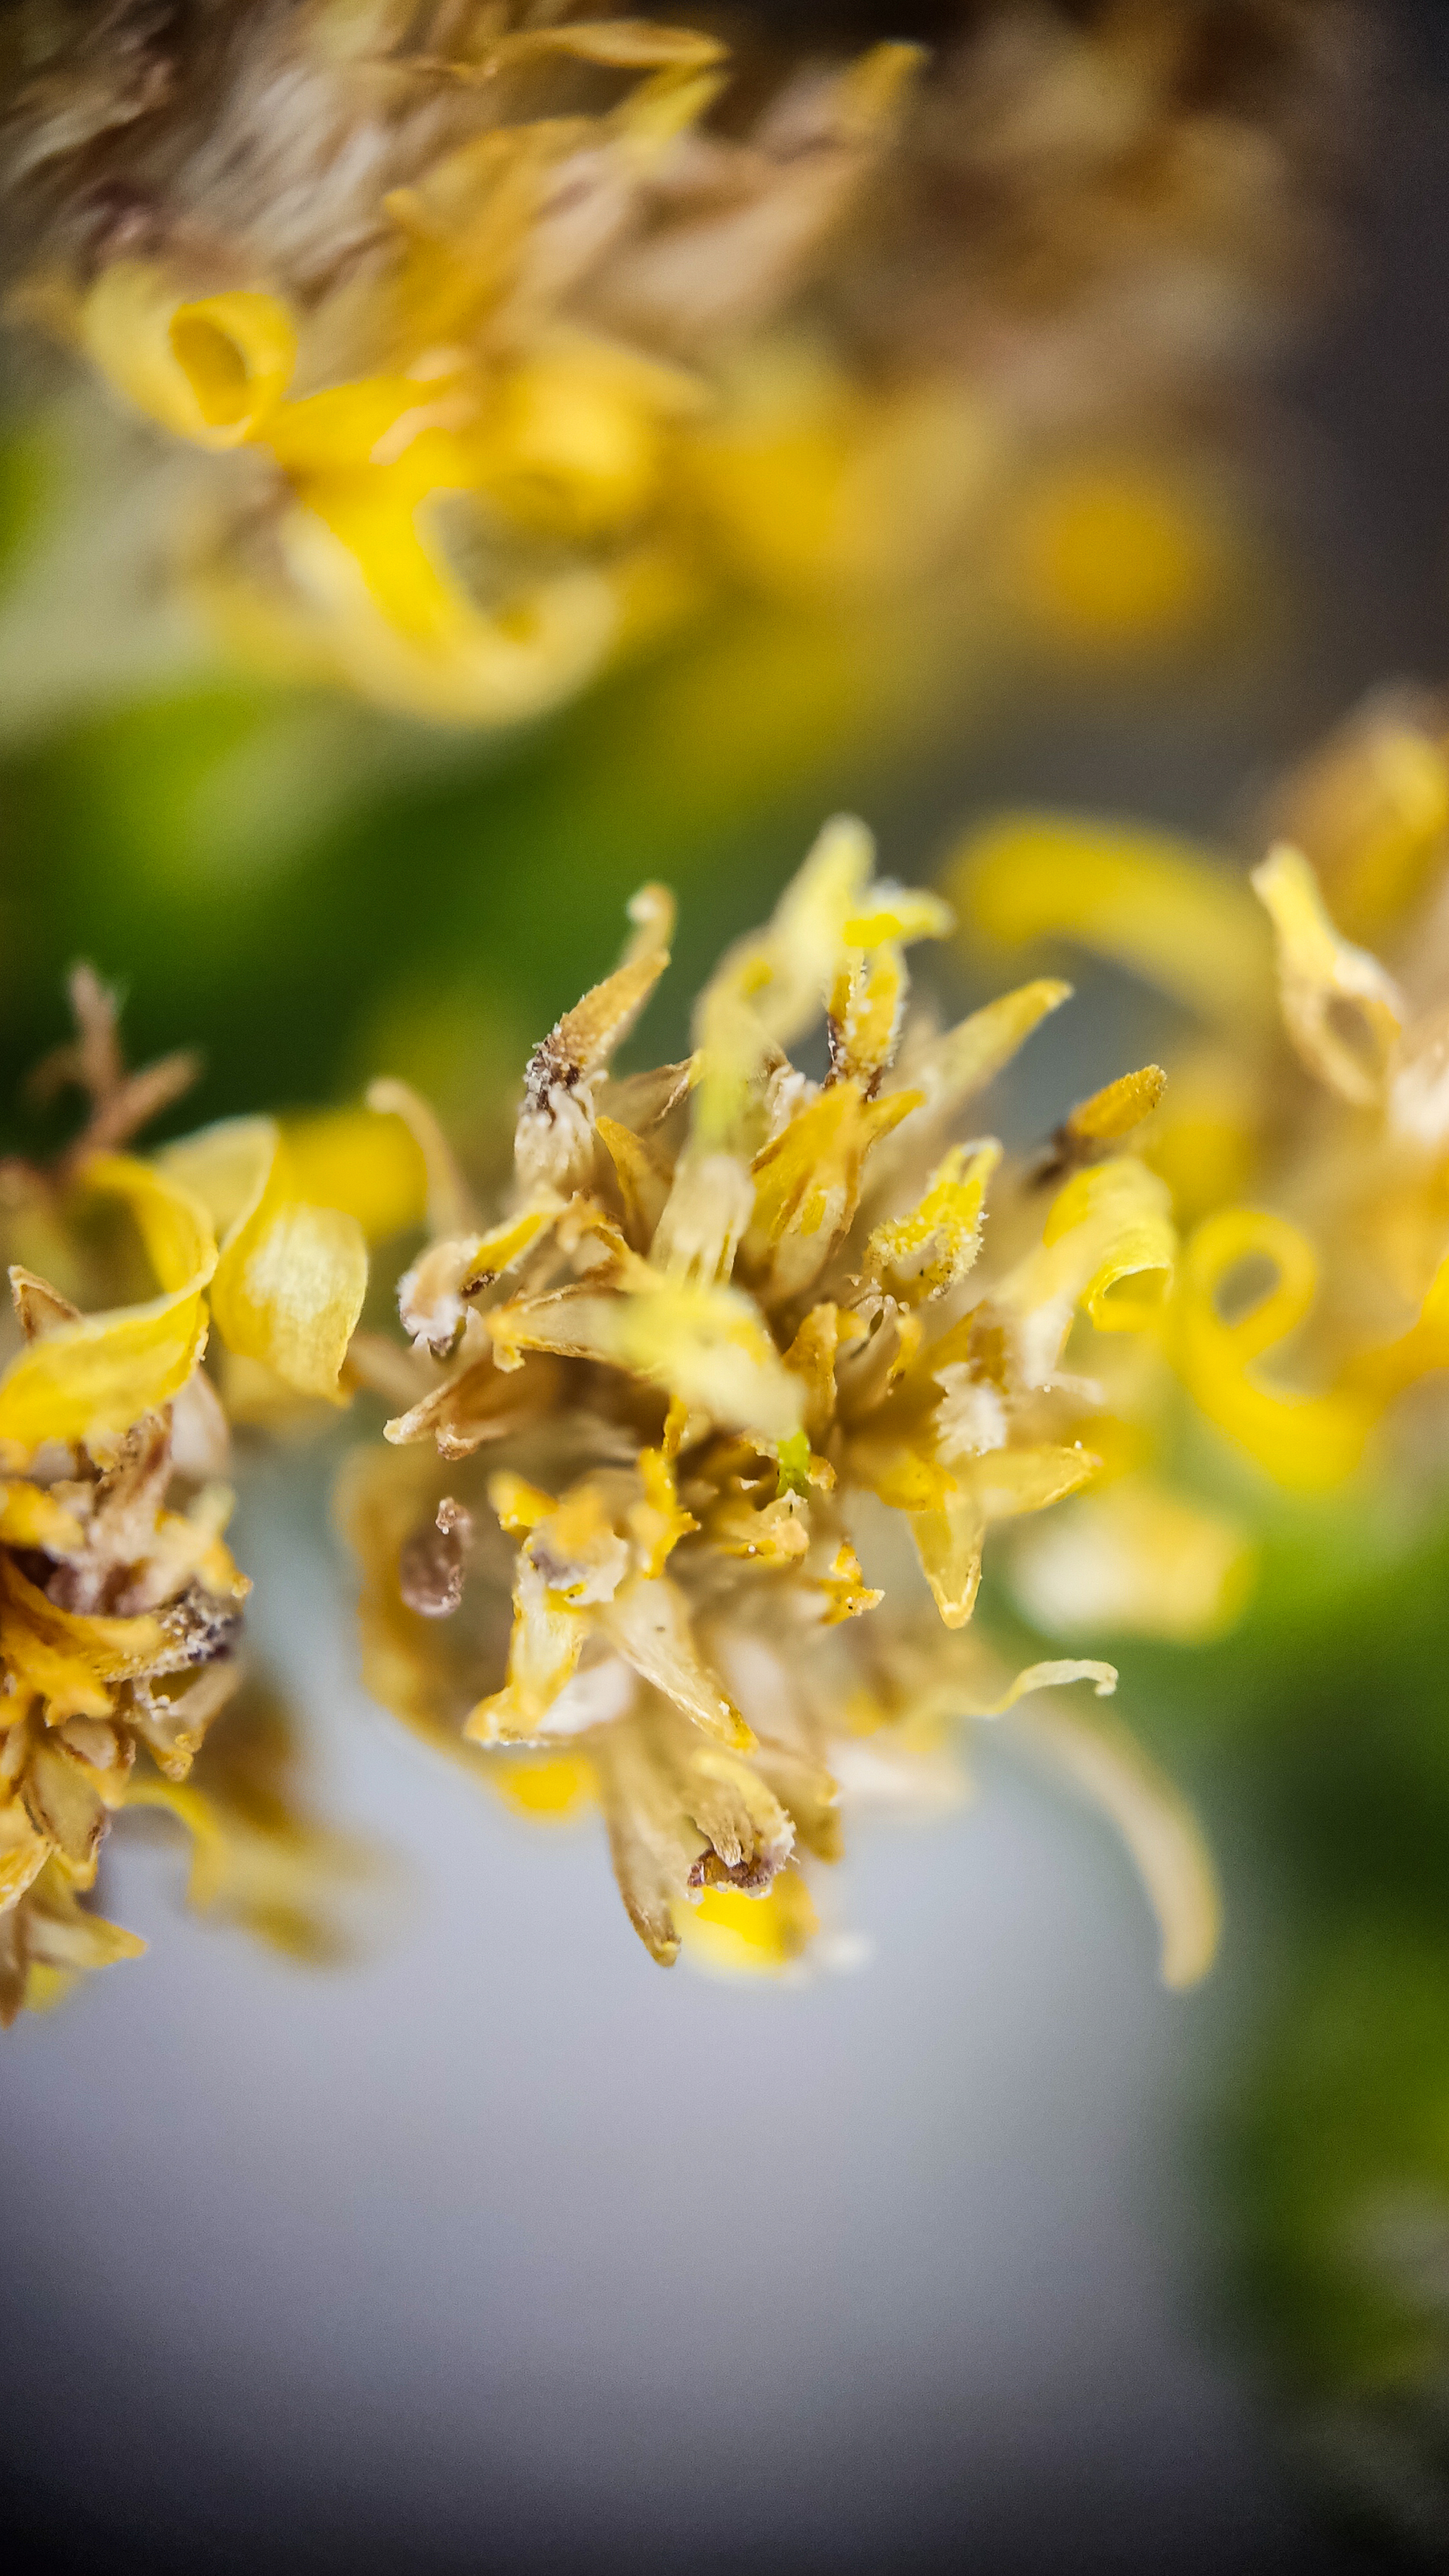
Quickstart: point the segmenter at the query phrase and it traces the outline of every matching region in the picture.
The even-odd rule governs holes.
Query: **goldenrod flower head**
[[[950,1141],[964,1111],[1069,989],[1045,979],[1022,986],[945,1033],[907,1010],[906,946],[952,927],[939,899],[876,880],[870,834],[843,818],[828,825],[768,925],[731,948],[699,999],[690,1059],[621,1077],[611,1063],[666,967],[673,906],[657,886],[642,890],[624,959],[533,1051],[516,1124],[514,1190],[496,1223],[479,1224],[424,1107],[389,1083],[372,1100],[413,1117],[436,1178],[434,1233],[398,1292],[413,1353],[359,1339],[353,1368],[411,1400],[350,1471],[344,1510],[363,1561],[365,1669],[377,1696],[438,1743],[480,1747],[516,1805],[557,1813],[596,1788],[630,1920],[661,1962],[707,1926],[706,1950],[783,1963],[814,1921],[796,1876],[802,1862],[836,1857],[842,1787],[883,1788],[949,1714],[995,1714],[1046,1683],[1113,1680],[1110,1666],[1054,1662],[1010,1678],[969,1629],[990,1532],[1089,1483],[1098,1397],[1076,1344],[1151,1332],[1171,1290],[1177,1256],[1166,1187],[1129,1148],[1130,1134],[1162,1087],[1154,1068],[1113,1087],[1063,1126],[1050,1175],[1007,1165],[997,1140]],[[1197,1973],[1211,1945],[1211,1906],[1197,1861],[1171,1956],[1173,1975]],[[1163,1802],[1100,1729],[1096,1755],[1135,1813]],[[824,1018],[827,1064],[814,1079],[789,1054]]]
[[[1317,129],[1342,92],[1345,14],[1321,0],[1236,0],[1257,74],[1239,85],[1230,41],[1188,5],[1100,14],[991,10],[930,62],[911,44],[793,62],[763,13],[735,54],[711,31],[545,0],[248,0],[197,12],[191,33],[160,43],[144,12],[54,13],[17,85],[12,155],[31,313],[68,338],[115,394],[212,469],[176,498],[190,591],[222,639],[283,675],[330,677],[435,722],[509,724],[572,694],[618,653],[735,583],[791,599],[837,598],[924,579],[972,583],[1005,494],[1002,576],[1023,615],[1075,650],[1108,650],[1197,620],[1220,575],[1220,539],[1191,472],[1165,477],[1140,450],[1184,390],[1233,370],[1312,273]]]
[[[844,70],[783,85],[758,131],[739,141],[701,128],[723,80],[724,46],[690,29],[550,7],[347,5],[243,9],[227,35],[231,78],[209,86],[209,129],[111,140],[123,166],[136,157],[135,200],[85,249],[61,235],[67,256],[32,291],[124,399],[180,441],[234,462],[223,532],[199,577],[214,617],[285,667],[318,670],[436,720],[511,722],[578,688],[633,632],[676,614],[697,587],[688,525],[698,506],[688,433],[712,405],[719,371],[701,373],[700,345],[745,339],[800,290],[888,136],[915,50],[886,44]],[[48,166],[73,148],[41,121],[30,148]]]
[[[1135,1428],[1129,1479],[1030,1550],[1023,1590],[1046,1625],[1072,1619],[1111,1555],[1122,1622],[1191,1635],[1221,1623],[1243,1599],[1242,1539],[1227,1520],[1159,1490],[1154,1465],[1174,1447],[1174,1379],[1213,1428],[1279,1485],[1302,1494],[1329,1493],[1391,1458],[1383,1427],[1427,1377],[1449,1365],[1449,1117],[1445,913],[1449,835],[1449,745],[1442,708],[1399,692],[1374,699],[1270,801],[1274,840],[1247,879],[1163,834],[1051,816],[1005,817],[973,833],[947,878],[970,926],[1006,944],[1063,935],[1128,966],[1192,1012],[1200,1025],[1142,1142],[1146,1159],[1170,1185],[1187,1241],[1156,1341],[1159,1360],[1122,1399]]]
[[[224,1130],[232,1205],[221,1208],[223,1157],[216,1130],[150,1163],[113,1149],[183,1088],[195,1064],[180,1056],[128,1076],[117,1048],[113,999],[84,967],[72,979],[79,1038],[41,1068],[42,1087],[75,1080],[91,1096],[83,1134],[55,1167],[5,1166],[4,1219],[9,1240],[77,1288],[100,1273],[123,1280],[140,1260],[154,1292],[88,1312],[38,1269],[16,1260],[9,1271],[19,1347],[0,1379],[0,2022],[49,1995],[69,1971],[135,1955],[144,1944],[82,1907],[112,1815],[125,1805],[169,1806],[198,1841],[197,1894],[279,1929],[308,1920],[299,1873],[325,1850],[279,1810],[249,1815],[245,1798],[213,1796],[187,1779],[208,1729],[237,1686],[241,1606],[249,1588],[223,1542],[231,1507],[226,1413],[202,1362],[212,1317],[231,1347],[292,1393],[339,1401],[339,1369],[360,1301],[366,1253],[356,1217],[300,1199],[270,1121]]]

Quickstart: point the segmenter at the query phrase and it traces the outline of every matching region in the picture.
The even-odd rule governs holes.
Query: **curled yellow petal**
[[[1175,1352],[1185,1383],[1201,1411],[1285,1487],[1310,1491],[1332,1487],[1355,1469],[1378,1407],[1367,1395],[1346,1388],[1316,1396],[1265,1387],[1250,1373],[1251,1363],[1286,1337],[1307,1315],[1316,1293],[1317,1263],[1312,1246],[1296,1226],[1273,1212],[1235,1208],[1219,1212],[1201,1223],[1186,1248],[1175,1314]],[[1219,1302],[1237,1272],[1267,1267],[1272,1281],[1245,1310],[1228,1319]]]
[[[1011,1335],[1016,1365],[1026,1385],[1044,1387],[1054,1381],[1079,1300],[1099,1330],[1143,1330],[1158,1320],[1173,1273],[1175,1239],[1166,1184],[1133,1157],[1118,1157],[1080,1171],[1058,1195],[1048,1214],[1041,1240],[990,1293],[989,1307]],[[930,1354],[936,1368],[966,1357],[957,1327]]]
[[[562,334],[499,374],[486,417],[474,443],[478,487],[503,514],[534,534],[584,541],[627,528],[655,499],[668,451],[665,433],[671,421],[700,409],[708,397],[701,380],[577,334]]]
[[[1070,1687],[1084,1680],[1091,1680],[1096,1698],[1113,1695],[1119,1676],[1111,1663],[1075,1658],[1042,1660],[1019,1671],[1003,1693],[984,1703],[974,1697],[961,1713],[984,1719],[998,1719],[1017,1708],[1019,1701],[1044,1689]]]
[[[1329,917],[1312,868],[1300,852],[1281,842],[1253,873],[1252,884],[1272,919],[1276,936],[1279,989],[1284,1021],[1295,1049],[1309,1070],[1347,1101],[1363,1106],[1381,1099],[1391,1054],[1404,1022],[1404,1005],[1392,980],[1371,954],[1341,939]]]
[[[228,1121],[168,1150],[167,1169],[186,1176],[227,1225],[212,1284],[212,1308],[218,1331],[233,1353],[262,1364],[297,1392],[337,1404],[347,1400],[338,1380],[350,1337],[360,1315],[367,1281],[367,1249],[362,1227],[355,1214],[305,1200],[298,1174],[274,1120],[252,1118]]]
[[[293,616],[300,640],[310,637],[363,694],[436,723],[519,723],[572,695],[597,673],[620,637],[625,609],[619,585],[607,570],[580,564],[534,580],[481,608],[453,568],[433,518],[431,497],[380,469],[311,481],[278,532],[297,598]]]
[[[1176,1240],[1165,1183],[1132,1157],[1119,1157],[1076,1175],[1054,1201],[1043,1231],[1043,1244],[1049,1249],[1074,1237],[1088,1265],[1078,1296],[1095,1327],[1105,1332],[1143,1330],[1161,1314],[1175,1271]],[[1131,1293],[1118,1293],[1127,1282]]]
[[[1161,1977],[1167,1986],[1180,1989],[1198,1983],[1212,1965],[1220,1933],[1221,1901],[1211,1856],[1190,1808],[1124,1727],[1080,1716],[1057,1706],[1039,1703],[1013,1716],[1012,1731],[1036,1747],[1065,1778],[1105,1814],[1118,1831],[1139,1872],[1158,1921],[1161,1938]],[[1053,1672],[1053,1667],[1036,1667],[1038,1680]]]
[[[370,466],[398,465],[397,489],[410,482],[414,490],[429,488],[459,462],[454,440],[440,435],[439,411],[455,399],[457,375],[421,379],[381,375],[350,381],[287,404],[266,423],[266,443],[288,474],[301,486],[314,477],[341,474]]]
[[[82,1171],[83,1188],[123,1199],[129,1207],[165,1293],[145,1303],[66,1321],[27,1345],[0,1381],[0,1437],[30,1451],[47,1439],[77,1441],[123,1429],[176,1394],[189,1376],[206,1342],[206,1309],[202,1292],[213,1275],[218,1253],[206,1206],[177,1180],[127,1156],[93,1156]]]
[[[193,299],[179,293],[174,278],[152,262],[120,261],[104,270],[81,307],[80,334],[89,355],[105,377],[139,409],[175,433],[210,449],[229,449],[261,436],[281,403],[296,361],[296,331],[285,305],[269,294],[238,290]]]

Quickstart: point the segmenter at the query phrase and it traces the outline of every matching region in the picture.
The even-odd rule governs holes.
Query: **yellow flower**
[[[237,464],[231,527],[197,572],[197,590],[224,634],[434,720],[514,722],[574,691],[629,641],[691,606],[700,585],[693,520],[711,514],[709,450],[689,443],[720,392],[688,348],[707,300],[721,334],[753,329],[798,290],[885,143],[916,52],[885,44],[810,92],[808,151],[768,130],[739,143],[699,131],[724,77],[716,38],[637,20],[507,24],[514,12],[374,12],[330,8],[284,22],[254,18],[237,119],[272,78],[310,83],[317,132],[293,138],[302,161],[385,80],[394,106],[365,205],[331,208],[326,170],[298,171],[293,189],[313,192],[317,245],[309,259],[270,243],[264,207],[241,225],[257,247],[215,255],[216,278],[193,240],[116,256],[63,288],[78,346],[113,389],[172,436]],[[877,432],[869,415],[847,429],[834,472],[846,479]],[[219,280],[239,257],[251,267],[244,285]]]
[[[155,1165],[113,1148],[181,1089],[195,1067],[182,1057],[128,1076],[116,1040],[114,1000],[84,967],[71,980],[80,1037],[42,1068],[43,1087],[74,1080],[90,1095],[90,1114],[78,1140],[51,1170],[8,1165],[5,1219],[11,1249],[43,1254],[67,1286],[16,1260],[9,1273],[20,1346],[0,1376],[0,2021],[55,1994],[73,1970],[135,1955],[143,1944],[82,1907],[112,1815],[127,1805],[170,1804],[199,1838],[201,1895],[218,1876],[263,1891],[237,1902],[261,1921],[311,1849],[278,1811],[253,1818],[187,1782],[193,1758],[238,1681],[241,1607],[249,1588],[222,1540],[231,1507],[226,1414],[202,1362],[212,1320],[289,1395],[339,1399],[339,1374],[365,1281],[366,1254],[357,1216],[301,1197],[298,1178],[348,1168],[335,1130],[302,1132],[296,1160],[270,1121],[246,1121],[169,1149]],[[111,1300],[89,1313],[66,1291],[99,1287]],[[362,1112],[374,1147],[397,1126]],[[391,1210],[406,1222],[418,1197],[417,1180]],[[132,1295],[140,1267],[154,1293]]]
[[[205,46],[153,67],[132,25],[34,33],[43,66],[18,88],[11,159],[24,188],[23,307],[73,344],[112,391],[209,466],[176,493],[189,589],[222,641],[284,675],[327,677],[435,722],[510,724],[572,695],[616,656],[739,585],[783,602],[871,600],[905,583],[973,602],[994,585],[1008,615],[1069,652],[1111,653],[1200,625],[1222,587],[1221,503],[1191,460],[1168,476],[1152,456],[1153,427],[1261,347],[1266,320],[1305,287],[1317,235],[1312,146],[1335,65],[1306,12],[1239,0],[1249,39],[1204,81],[1200,12],[1171,0],[1147,15],[965,10],[928,63],[915,45],[881,42],[853,59],[794,59],[764,10],[740,19],[732,50],[710,31],[521,0],[329,0],[281,11],[252,3],[233,10],[223,78]]]
[[[1078,1111],[1056,1189],[989,1139],[953,1146],[949,1129],[1068,989],[1039,980],[944,1033],[906,1014],[906,944],[952,927],[939,900],[874,879],[871,836],[843,818],[828,825],[767,926],[731,948],[699,999],[689,1060],[620,1077],[611,1064],[666,967],[673,908],[659,887],[642,890],[624,960],[533,1051],[516,1126],[514,1192],[495,1223],[479,1222],[423,1108],[392,1083],[372,1096],[415,1117],[447,1214],[398,1291],[412,1355],[359,1345],[354,1365],[412,1399],[347,1471],[341,1510],[363,1564],[364,1670],[376,1695],[432,1742],[498,1763],[509,1802],[558,1812],[597,1792],[630,1920],[657,1960],[671,1961],[703,1901],[703,1955],[782,1966],[803,1947],[814,1915],[794,1872],[838,1855],[843,1778],[889,1776],[861,1759],[862,1734],[902,1736],[927,1707],[992,1717],[1044,1684],[1114,1678],[1102,1664],[1051,1664],[1009,1679],[968,1627],[990,1530],[1075,1492],[1098,1472],[1083,1357],[1156,1329],[1177,1263],[1166,1188],[1123,1143],[1161,1084],[1150,1068]],[[1199,1854],[1191,1932],[1170,1949],[1172,1974],[1199,1972],[1211,1947]],[[786,1053],[825,1018],[827,1069],[812,1079]],[[916,1608],[903,1624],[878,1614],[885,1592]],[[741,1893],[772,1910],[736,1919]]]
[[[1162,1318],[1158,1362],[1124,1399],[1150,1451],[1171,1441],[1173,1376],[1217,1433],[1289,1491],[1329,1492],[1393,1455],[1385,1436],[1420,1382],[1449,1363],[1449,1082],[1442,915],[1449,842],[1449,731],[1433,703],[1381,696],[1371,702],[1269,800],[1269,852],[1245,880],[1207,853],[1139,829],[1020,814],[976,830],[947,873],[967,925],[1006,946],[1063,936],[1126,966],[1187,1007],[1200,1024],[1142,1141],[1145,1158],[1169,1184],[1187,1234],[1173,1297]],[[1160,1625],[1169,1600],[1178,1634],[1212,1629],[1244,1588],[1222,1524],[1190,1534],[1176,1499],[1161,1513],[1124,1492],[1110,1519],[1124,1625]],[[1080,1569],[1108,1540],[1108,1519],[1085,1510],[1056,1552],[1031,1549],[1025,1584],[1041,1612],[1055,1580],[1066,1603],[1080,1598]],[[1202,1615],[1195,1623],[1180,1585],[1192,1566]]]
[[[133,1954],[139,1943],[77,1910],[73,1897],[91,1887],[111,1814],[124,1803],[137,1753],[149,1751],[168,1773],[180,1778],[238,1677],[234,1659],[246,1586],[221,1539],[232,1500],[228,1486],[184,1472],[225,1448],[221,1412],[165,1311],[175,1300],[166,1296],[98,1318],[82,1318],[43,1283],[17,1268],[10,1275],[26,1347],[0,1383],[7,1474],[0,1514],[0,1946],[0,2014],[7,2022],[26,1999],[30,1968],[80,1966]],[[143,1409],[125,1425],[117,1391],[128,1376]],[[161,1198],[164,1187],[137,1165],[136,1200]],[[180,1510],[167,1499],[179,1469],[189,1492]],[[111,1167],[101,1185],[118,1188],[124,1176]]]

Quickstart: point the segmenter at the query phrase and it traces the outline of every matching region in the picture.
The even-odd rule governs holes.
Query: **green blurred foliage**
[[[831,804],[874,801],[888,776],[925,740],[974,719],[971,655],[957,655],[931,684],[915,653],[848,617],[805,621],[746,615],[656,662],[621,674],[577,707],[495,746],[424,735],[364,708],[225,683],[96,715],[11,757],[5,777],[1,1088],[12,1099],[28,1064],[59,1035],[63,970],[80,953],[127,988],[127,1039],[136,1058],[200,1037],[208,1066],[187,1118],[333,1096],[385,1067],[375,1048],[387,1036],[424,1061],[389,1062],[388,1070],[426,1074],[430,1012],[474,1022],[485,1055],[490,1027],[516,1058],[612,959],[629,893],[648,876],[665,876],[687,894],[675,991],[685,995],[720,942],[771,900]],[[682,1000],[666,1044],[685,1035]]]

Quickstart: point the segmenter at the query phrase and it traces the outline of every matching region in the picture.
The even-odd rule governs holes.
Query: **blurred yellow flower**
[[[1155,1341],[1159,1362],[1121,1390],[1121,1405],[1141,1427],[1144,1455],[1173,1447],[1175,1378],[1201,1417],[1282,1488],[1313,1495],[1387,1466],[1425,1380],[1449,1364],[1449,1016],[1446,1006],[1446,866],[1449,862],[1449,726],[1436,702],[1390,692],[1373,700],[1268,800],[1269,851],[1248,878],[1163,834],[1051,815],[1003,817],[973,830],[945,876],[967,928],[1007,947],[1063,937],[1126,966],[1194,1013],[1199,1026],[1143,1139],[1144,1158],[1169,1185],[1187,1241]],[[1147,1507],[1146,1487],[1113,1503],[1122,1626],[1155,1626],[1178,1589],[1172,1566],[1179,1501]],[[1108,1534],[1095,1506],[1053,1548],[1028,1551],[1023,1587],[1046,1625],[1080,1597],[1079,1573]],[[1233,1552],[1217,1540],[1229,1592],[1203,1591],[1203,1629],[1218,1625],[1230,1606]],[[1195,1559],[1206,1570],[1214,1547],[1205,1537]],[[1387,963],[1355,938],[1383,943]]]
[[[864,601],[915,584],[947,621],[994,586],[998,613],[1071,656],[1118,653],[1199,627],[1223,591],[1222,513],[1180,433],[1321,280],[1319,127],[1344,107],[1354,22],[1329,0],[1233,0],[1221,27],[1183,0],[1146,10],[963,9],[932,57],[908,42],[803,53],[758,9],[718,33],[549,0],[312,0],[283,11],[245,0],[227,10],[223,77],[200,40],[146,70],[146,36],[52,13],[22,48],[12,126],[22,310],[69,341],[110,391],[193,456],[171,530],[190,595],[221,642],[280,676],[328,678],[437,723],[509,725],[569,697],[616,657],[738,585],[782,603]]]

